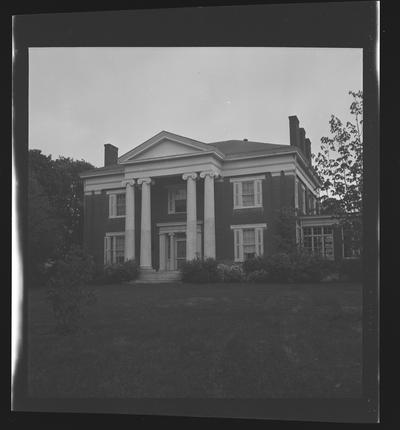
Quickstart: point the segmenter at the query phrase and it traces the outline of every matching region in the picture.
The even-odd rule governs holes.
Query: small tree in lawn
[[[345,124],[333,114],[329,122],[331,137],[321,137],[321,150],[314,159],[315,167],[322,181],[321,194],[321,212],[331,213],[339,217],[344,229],[353,231],[353,246],[362,249],[362,204],[363,182],[363,133],[362,129],[363,119],[363,92],[348,91],[352,98],[350,113],[354,118],[352,122],[348,120]]]

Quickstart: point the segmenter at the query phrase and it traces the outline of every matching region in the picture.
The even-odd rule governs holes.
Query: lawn
[[[98,300],[88,311],[81,331],[77,334],[63,336],[56,334],[51,309],[45,301],[45,290],[31,290],[29,297],[29,395],[36,397],[132,397],[255,398],[337,398],[361,396],[362,352],[362,288],[360,284],[339,284],[297,285],[221,284],[209,285],[170,284],[112,285],[93,287]]]

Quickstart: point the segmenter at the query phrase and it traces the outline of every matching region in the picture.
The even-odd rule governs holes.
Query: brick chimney
[[[305,134],[306,136],[305,130],[304,128],[300,128],[299,131],[300,137],[300,141],[299,146],[304,155],[306,155],[305,146]]]
[[[289,120],[290,138],[290,145],[296,147],[300,148],[300,144],[299,121],[296,115],[292,116],[289,116]]]
[[[111,144],[108,143],[104,145],[105,149],[104,150],[104,167],[112,165],[117,164],[118,160],[118,148],[115,146]]]
[[[305,140],[305,150],[306,156],[310,163],[311,163],[311,142],[307,137]]]

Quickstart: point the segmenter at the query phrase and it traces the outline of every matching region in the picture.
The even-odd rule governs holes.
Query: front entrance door
[[[179,270],[181,269],[183,263],[185,262],[186,258],[186,238],[182,237],[176,237],[175,240],[175,249],[176,263],[175,267]]]

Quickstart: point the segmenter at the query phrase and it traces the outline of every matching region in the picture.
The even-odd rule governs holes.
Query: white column
[[[191,260],[196,258],[197,244],[197,221],[196,198],[196,183],[197,173],[187,173],[183,174],[182,178],[187,181],[187,214],[186,237],[186,260]]]
[[[204,178],[204,258],[216,258],[215,232],[215,214],[214,191],[214,179],[218,174],[210,170],[210,172],[202,172],[199,177]]]
[[[169,269],[171,270],[175,270],[175,255],[174,242],[174,233],[170,231],[169,236],[170,255],[169,265]]]
[[[159,238],[159,270],[162,271],[166,270],[166,234],[164,233],[160,233]]]
[[[124,182],[126,186],[126,197],[125,202],[126,206],[125,223],[125,261],[135,259],[135,187],[134,189],[135,180],[130,180]]]
[[[151,242],[151,178],[142,178],[137,181],[142,188],[141,220],[141,231],[140,254],[140,269],[152,269]]]

